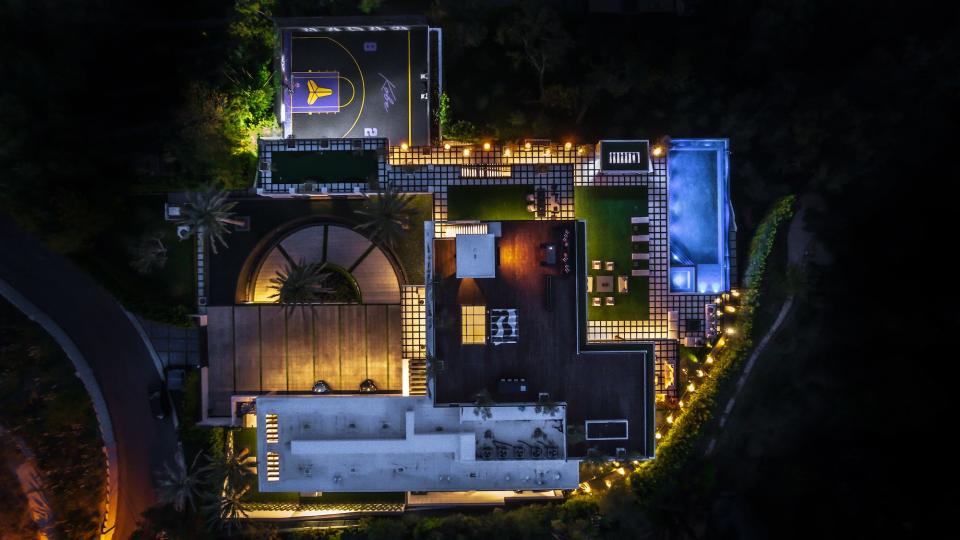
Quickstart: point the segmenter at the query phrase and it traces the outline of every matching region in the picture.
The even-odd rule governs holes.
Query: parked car
[[[370,393],[377,392],[378,388],[372,379],[365,379],[360,385],[360,392],[365,393]]]
[[[312,388],[312,392],[318,394],[323,394],[330,393],[331,389],[329,385],[323,380],[317,380]]]

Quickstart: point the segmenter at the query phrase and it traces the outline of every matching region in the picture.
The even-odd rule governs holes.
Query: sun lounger
[[[631,224],[648,224],[649,222],[649,217],[631,217]]]
[[[631,271],[631,275],[635,277],[641,277],[650,276],[650,271],[647,269],[635,269]]]
[[[614,261],[606,261],[605,266],[606,271],[614,271],[615,265],[614,266]]]
[[[601,298],[599,297],[592,297],[591,303],[592,302],[592,307],[600,307],[601,305]]]
[[[601,261],[599,260],[593,260],[591,264],[591,268],[594,270],[600,270],[601,268]]]
[[[609,296],[605,297],[605,305],[607,306],[611,306],[615,305],[615,301],[613,296]]]
[[[631,255],[631,259],[634,260],[649,260],[650,254],[648,253],[632,253]]]
[[[631,241],[634,242],[649,242],[650,238],[649,235],[632,235],[631,237]]]

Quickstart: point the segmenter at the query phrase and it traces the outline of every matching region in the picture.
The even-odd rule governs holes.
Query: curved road
[[[148,388],[161,380],[147,347],[117,301],[90,277],[65,258],[50,252],[33,235],[26,232],[7,216],[0,215],[0,285],[4,282],[63,331],[89,366],[105,403],[115,444],[107,453],[115,455],[117,493],[110,493],[116,504],[114,528],[103,535],[125,540],[131,535],[142,512],[155,503],[153,473],[176,452],[176,432],[170,418],[160,421],[151,414],[148,399]]]

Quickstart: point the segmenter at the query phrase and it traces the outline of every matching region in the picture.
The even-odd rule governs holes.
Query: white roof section
[[[565,411],[563,406],[552,412],[538,412],[535,406],[493,406],[489,419],[474,407],[435,407],[427,396],[298,395],[294,396],[261,396],[256,399],[258,422],[258,477],[260,490],[266,492],[367,492],[573,489],[579,483],[579,460],[565,460]],[[267,443],[267,414],[277,415],[278,442]],[[516,459],[513,450],[502,459],[497,458],[496,447],[524,448],[524,458]],[[267,480],[268,451],[279,466],[278,480]],[[545,450],[538,459],[533,457],[533,448]]]
[[[495,278],[496,255],[494,234],[456,234],[456,271],[457,278]]]

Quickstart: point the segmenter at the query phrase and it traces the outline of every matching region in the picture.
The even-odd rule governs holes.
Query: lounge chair
[[[593,297],[592,297],[591,301],[593,307],[599,307],[602,305],[601,302],[601,298],[597,296]]]
[[[591,264],[591,268],[594,270],[600,270],[601,268],[601,261],[599,260],[593,260]]]
[[[629,280],[628,276],[621,275],[617,277],[617,293],[628,293],[629,289],[628,288],[628,280]]]
[[[609,296],[605,297],[605,305],[608,306],[614,306],[615,304],[615,300],[613,296]]]
[[[614,261],[606,261],[605,266],[606,271],[610,271],[610,272],[614,271],[615,266]]]

